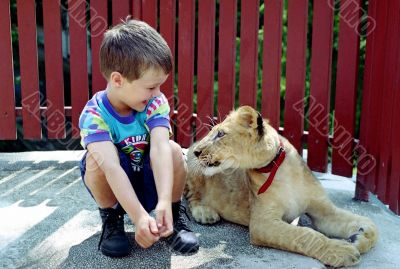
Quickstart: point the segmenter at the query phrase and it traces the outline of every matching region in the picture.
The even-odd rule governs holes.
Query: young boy
[[[160,86],[164,83],[172,69],[172,56],[169,48],[164,39],[146,23],[134,20],[127,20],[105,32],[100,51],[100,69],[107,81],[107,89],[96,93],[86,105],[81,114],[79,124],[81,131],[81,143],[87,151],[80,164],[83,181],[98,205],[103,224],[99,247],[104,255],[116,257],[129,255],[129,240],[125,235],[123,218],[125,211],[136,226],[135,240],[143,248],[149,248],[162,237],[165,237],[175,250],[185,253],[197,251],[199,247],[198,239],[187,226],[183,215],[185,208],[180,204],[186,178],[186,165],[180,146],[169,139],[171,129],[169,121],[170,110],[167,99],[160,91]],[[148,213],[155,209],[155,219]]]

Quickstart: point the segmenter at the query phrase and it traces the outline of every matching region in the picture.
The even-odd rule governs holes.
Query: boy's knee
[[[170,140],[169,143],[171,148],[172,154],[173,157],[176,158],[180,159],[181,157],[183,160],[183,154],[181,146],[174,141],[172,140]]]
[[[171,148],[172,155],[174,166],[175,167],[180,167],[185,168],[186,161],[185,163],[184,157],[181,146],[172,140],[169,141]]]
[[[104,175],[104,172],[100,169],[99,162],[101,162],[100,158],[99,160],[99,155],[95,153],[92,153],[88,152],[88,153],[86,156],[86,161],[85,174],[87,175],[89,174],[92,179],[92,177],[96,178],[100,177],[101,179]]]

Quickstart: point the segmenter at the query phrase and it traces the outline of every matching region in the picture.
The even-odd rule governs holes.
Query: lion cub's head
[[[214,174],[225,170],[236,169],[247,169],[256,167],[262,164],[264,158],[260,158],[260,154],[265,155],[266,147],[271,147],[274,145],[269,145],[269,139],[264,139],[268,136],[267,131],[271,128],[265,128],[269,125],[256,110],[248,106],[244,106],[230,113],[226,119],[222,123],[215,125],[209,133],[193,147],[193,153],[199,160],[200,164],[204,167],[207,174]]]

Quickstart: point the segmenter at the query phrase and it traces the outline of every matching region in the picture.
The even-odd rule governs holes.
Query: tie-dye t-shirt
[[[127,116],[122,116],[117,113],[107,98],[106,91],[100,91],[94,95],[92,99],[88,101],[82,112],[79,120],[79,124],[81,139],[81,145],[86,149],[88,144],[101,141],[110,141],[129,156],[131,160],[132,168],[136,171],[140,171],[143,165],[143,154],[148,148],[151,130],[156,127],[162,126],[167,128],[171,131],[169,114],[170,110],[168,102],[163,94],[150,100],[143,112],[139,112],[132,110],[132,114]]]

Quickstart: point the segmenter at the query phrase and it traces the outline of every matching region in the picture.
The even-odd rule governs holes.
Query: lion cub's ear
[[[248,106],[242,106],[238,108],[237,113],[237,119],[238,123],[248,128],[251,127],[256,127],[257,121],[257,113],[252,107]]]
[[[262,136],[264,135],[264,131],[263,120],[261,114],[249,106],[241,106],[237,111],[237,115],[239,123],[244,126],[248,128],[258,129],[257,130],[259,135]]]

